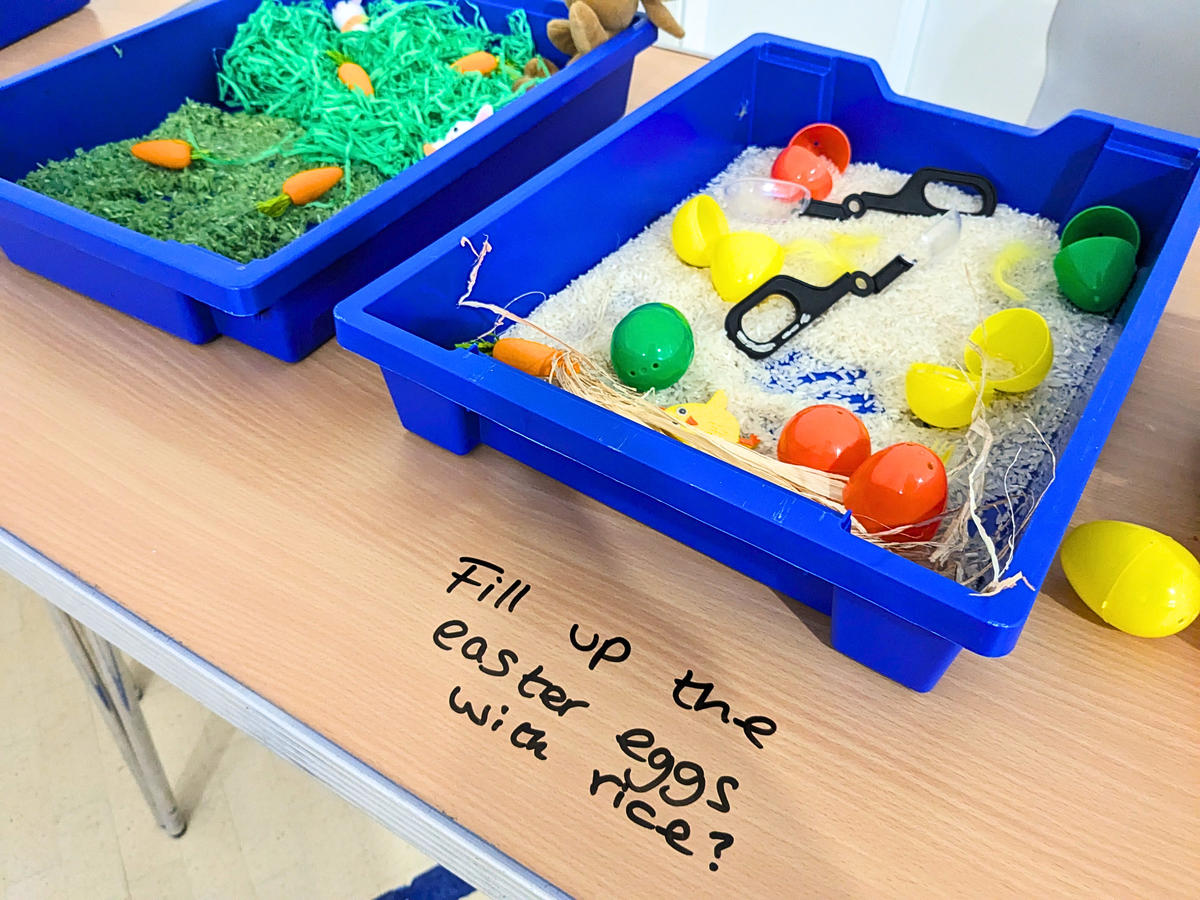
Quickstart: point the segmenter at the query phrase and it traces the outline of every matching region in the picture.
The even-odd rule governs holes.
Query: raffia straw
[[[479,249],[464,235],[459,242],[476,257],[457,305],[487,310],[497,315],[496,325],[481,337],[493,334],[504,320],[526,325],[565,350],[553,363],[549,381],[562,389],[807,498],[845,516],[842,494],[847,479],[843,476],[783,462],[690,426],[652,402],[649,394],[642,394],[613,378],[604,366],[541,326],[497,304],[471,299],[485,256],[495,249],[486,234]],[[984,442],[978,456],[973,458],[972,479],[978,479],[980,490],[971,490],[971,503],[924,521],[884,531],[869,532],[852,514],[849,520],[851,534],[903,556],[944,570],[969,543],[968,523],[974,522],[991,546],[996,575],[978,594],[991,595],[1026,580],[1021,573],[1006,578],[995,557],[994,545],[986,536],[978,512],[987,507],[980,503],[983,465],[995,439],[985,421],[981,394],[977,399],[976,419],[971,428]],[[949,520],[950,524],[937,539],[920,542],[897,541],[894,537],[901,532],[933,522]]]
[[[788,464],[756,452],[742,445],[717,437],[683,422],[627,386],[615,383],[599,365],[586,356],[569,351],[557,359],[551,373],[551,381],[571,393],[589,400],[765,479],[823,504],[841,513],[846,512],[840,498],[847,478],[806,467]],[[851,529],[866,536],[866,530],[854,521]]]

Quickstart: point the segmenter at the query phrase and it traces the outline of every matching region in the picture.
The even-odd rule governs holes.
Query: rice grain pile
[[[1077,310],[1058,292],[1051,261],[1058,248],[1057,223],[1000,205],[991,218],[964,216],[960,241],[946,256],[914,267],[876,296],[846,296],[770,358],[756,361],[743,354],[724,334],[724,319],[730,307],[713,290],[708,271],[683,264],[673,250],[669,231],[677,207],[542,304],[529,317],[532,322],[609,368],[610,334],[623,316],[640,304],[657,301],[675,305],[691,323],[696,343],[695,360],[680,382],[650,397],[659,406],[706,400],[723,388],[744,433],[756,433],[762,440],[761,450],[773,456],[780,429],[795,412],[814,403],[836,403],[856,410],[869,430],[874,450],[905,440],[925,444],[948,459],[951,510],[967,501],[968,431],[930,428],[911,415],[905,402],[904,381],[909,364],[923,362],[962,367],[964,346],[973,329],[991,313],[1017,305],[1037,310],[1050,325],[1055,345],[1054,365],[1043,383],[1027,394],[999,395],[985,413],[992,434],[979,502],[998,552],[1005,554],[1047,479],[1053,446],[1073,396],[1084,386],[1097,350],[1108,337],[1109,321]],[[860,219],[840,223],[803,216],[768,225],[730,218],[730,230],[762,231],[784,245],[803,240],[826,243],[837,233],[858,269],[873,273],[912,244],[935,221],[931,218],[870,212]],[[909,176],[868,164],[852,164],[837,182],[831,200],[864,191],[892,194]],[[703,191],[721,200],[723,186],[735,177],[767,177],[778,149],[748,148]],[[1027,295],[1021,303],[1008,298],[992,280],[992,263],[1002,249],[1019,240],[1032,252],[1009,272],[1008,281]],[[948,574],[967,584],[992,574],[988,550],[975,534]],[[752,337],[772,336],[794,316],[789,302],[775,297],[744,322]],[[828,268],[810,255],[788,256],[783,272],[814,284],[829,283]],[[964,208],[965,196],[950,187],[930,187],[930,200],[939,206]],[[531,327],[514,324],[509,335],[546,340]]]

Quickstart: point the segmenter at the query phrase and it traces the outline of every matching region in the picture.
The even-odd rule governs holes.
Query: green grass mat
[[[323,201],[291,209],[278,219],[265,216],[255,208],[255,202],[276,196],[285,178],[314,164],[299,157],[275,155],[248,165],[215,165],[201,160],[180,171],[157,168],[133,157],[129,149],[138,138],[106,144],[34,170],[19,183],[43,194],[155,238],[197,244],[240,262],[268,256],[357,198],[385,182],[384,176],[368,164],[356,167],[348,195],[342,184],[334,188]],[[164,121],[149,138],[183,138],[223,159],[247,159],[281,145],[286,150],[304,131],[294,122],[283,118],[225,112],[208,105],[188,102]]]
[[[221,57],[217,79],[223,101],[240,113],[188,101],[149,135],[104,145],[40,167],[21,180],[21,185],[155,238],[196,244],[242,263],[267,256],[423,157],[422,144],[441,139],[458,120],[472,119],[485,102],[497,108],[517,97],[511,87],[535,49],[524,11],[508,15],[509,34],[491,33],[476,12],[465,18],[455,5],[436,1],[404,3],[382,0],[367,4],[369,31],[340,34],[321,0],[265,1],[238,30],[232,45]],[[254,203],[278,195],[285,179],[299,171],[321,165],[342,165],[346,178],[319,202],[292,208],[277,219],[259,213]],[[161,169],[131,157],[131,144],[147,138],[181,138],[221,159],[252,162],[225,166],[200,160],[183,171]],[[365,67],[375,90],[373,98],[347,88],[338,78],[332,50]],[[490,76],[456,73],[449,65],[476,50],[486,50],[501,59],[501,68]]]

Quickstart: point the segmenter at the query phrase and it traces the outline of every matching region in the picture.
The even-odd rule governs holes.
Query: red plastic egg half
[[[848,138],[838,127],[828,123],[814,123],[797,132],[776,159],[772,167],[772,177],[781,180],[794,182],[807,188],[815,200],[825,199],[832,190],[835,176],[845,170],[850,160],[850,146]]]
[[[820,404],[805,408],[794,415],[786,424],[780,434],[777,451],[778,458],[783,462],[848,476],[871,455],[870,435],[859,418],[850,410],[831,404]]]
[[[915,443],[899,443],[878,451],[851,474],[843,492],[843,503],[869,532],[876,533],[929,520],[944,512],[947,501],[947,478],[942,460],[925,446]],[[933,537],[940,524],[937,520],[884,537],[891,541],[926,541]]]

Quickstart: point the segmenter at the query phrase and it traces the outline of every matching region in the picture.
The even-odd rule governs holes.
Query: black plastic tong
[[[873,275],[860,271],[846,273],[827,286],[815,286],[786,275],[779,275],[769,280],[744,299],[735,304],[726,316],[725,327],[728,338],[741,350],[752,359],[761,359],[769,356],[849,292],[861,297],[882,291],[900,275],[912,268],[914,263],[898,255]],[[744,317],[753,309],[770,297],[780,295],[791,302],[795,312],[794,320],[773,337],[763,341],[755,341],[746,334],[742,326]]]
[[[970,188],[979,194],[982,204],[980,210],[963,215],[992,216],[997,204],[996,190],[988,179],[977,174],[933,167],[918,169],[897,193],[889,195],[867,192],[849,195],[839,203],[816,200],[810,201],[804,215],[841,221],[861,217],[869,210],[929,216],[939,215],[948,211],[932,205],[925,196],[925,189],[929,184],[940,183]]]

